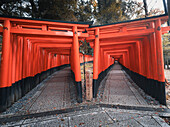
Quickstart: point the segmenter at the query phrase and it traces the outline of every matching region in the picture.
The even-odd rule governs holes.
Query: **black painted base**
[[[0,110],[1,112],[6,110],[7,106],[7,89],[9,89],[9,87],[4,87],[6,88],[0,88]]]
[[[157,100],[158,100],[160,104],[166,105],[166,101],[165,86],[165,82],[160,82],[156,80],[152,79],[149,79],[141,75],[130,70],[122,65],[122,67],[131,78],[140,88],[144,90],[144,92],[151,96]]]
[[[72,79],[74,80],[74,84],[76,88],[77,96],[77,101],[78,103],[82,103],[83,102],[82,95],[82,85],[81,81],[79,82],[75,81],[75,75],[73,71],[71,69]]]
[[[113,64],[109,66],[106,70],[101,72],[98,77],[98,79],[93,79],[93,98],[96,98],[97,96],[97,92],[100,85],[100,83],[104,78],[113,66],[115,64]]]
[[[77,101],[78,103],[82,103],[83,102],[82,97],[82,86],[81,82],[75,82],[75,83],[77,90]]]
[[[96,98],[97,96],[98,84],[98,79],[96,80],[97,79],[93,79],[93,87],[92,85],[93,93],[93,98]]]
[[[57,67],[52,68],[46,71],[44,71],[35,75],[34,77],[27,77],[14,83],[13,83],[11,87],[0,88],[0,112],[3,112],[4,111],[9,107],[15,102],[26,94],[31,90],[36,87],[36,86],[50,75],[56,71],[60,70],[71,65],[68,64],[67,64]]]

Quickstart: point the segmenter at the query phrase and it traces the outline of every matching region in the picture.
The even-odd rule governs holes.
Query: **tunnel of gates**
[[[163,15],[161,16],[153,17],[137,20],[123,22],[99,26],[91,26],[92,22],[74,22],[39,20],[11,17],[0,17],[0,33],[3,37],[2,46],[1,67],[0,74],[0,111],[3,111],[16,101],[23,96],[52,73],[65,67],[70,66],[77,90],[77,101],[82,103],[82,93],[81,76],[80,63],[83,62],[82,58],[82,54],[79,53],[79,40],[83,40],[86,39],[94,49],[94,56],[86,56],[86,62],[93,60],[93,97],[97,97],[97,92],[100,82],[114,64],[115,59],[122,65],[124,70],[128,73],[138,86],[142,88],[145,92],[155,98],[162,104],[166,105],[165,88],[165,80],[163,62],[162,40],[161,36],[170,30],[170,27],[161,27],[161,24],[163,24],[168,20],[168,16]]]

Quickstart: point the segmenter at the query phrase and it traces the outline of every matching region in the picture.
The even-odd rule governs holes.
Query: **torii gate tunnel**
[[[100,26],[90,26],[92,23],[69,22],[42,20],[8,17],[0,17],[0,33],[3,37],[0,77],[0,111],[3,111],[13,103],[23,96],[52,73],[67,66],[71,66],[71,69],[77,90],[77,101],[82,103],[82,94],[80,62],[81,55],[79,52],[79,40],[86,39],[94,49],[94,58],[89,57],[88,61],[93,59],[93,97],[97,97],[97,92],[100,82],[114,64],[115,59],[122,65],[124,70],[128,73],[138,86],[142,88],[145,92],[155,98],[162,104],[166,105],[165,88],[165,81],[163,61],[162,39],[161,36],[170,30],[170,27],[161,27],[161,24],[163,24],[168,20],[168,16],[162,15],[143,19],[117,23]]]

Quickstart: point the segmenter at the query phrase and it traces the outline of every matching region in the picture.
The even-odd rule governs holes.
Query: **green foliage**
[[[93,5],[91,0],[90,1],[78,0],[8,0],[10,1],[5,2],[7,1],[0,2],[0,14],[2,15],[6,15],[24,17],[30,17],[34,18],[51,19],[58,20],[73,21],[91,21],[93,17],[93,13],[94,9],[92,9],[92,7]]]
[[[4,1],[2,0],[0,3],[0,14],[3,15],[17,16],[24,17],[31,15],[29,14],[31,10],[30,7],[29,3],[27,1],[29,0],[9,0],[5,1],[5,0]]]
[[[165,34],[161,37],[163,37],[163,51],[165,56],[168,55],[170,55],[170,34],[168,33],[166,34]]]
[[[79,52],[82,53],[84,55],[92,55],[93,57],[93,48],[91,48],[90,43],[85,40],[83,42],[82,40],[78,42],[80,43]]]
[[[36,4],[39,7],[36,7],[37,15],[34,15],[38,17],[36,18],[45,18],[49,19],[64,20],[75,21],[77,20],[74,14],[74,13],[76,6],[77,1],[75,0],[49,0],[51,1],[47,0],[38,0]]]
[[[120,19],[123,19],[124,17],[122,14],[122,10],[120,10],[120,8],[121,4],[119,3],[112,2],[111,4],[107,5],[107,4],[101,7],[103,9],[100,9],[99,14],[98,12],[96,16],[98,21],[100,24],[106,24],[108,23],[120,21]]]
[[[142,3],[137,2],[134,0],[1,0],[0,3],[0,14],[2,15],[6,15],[23,17],[27,17],[49,19],[59,20],[72,21],[80,21],[84,22],[89,21],[95,21],[95,24],[101,25],[102,24],[110,23],[127,20],[139,18],[144,17],[144,8]],[[150,16],[158,14],[162,14],[162,12],[158,9],[154,9],[149,12]]]
[[[98,0],[98,3],[99,11],[96,15],[98,23],[96,24],[104,24],[116,22],[121,21],[128,20],[136,18],[140,18],[141,14],[142,16],[143,14],[144,9],[142,4],[138,2],[131,0],[124,0],[126,1],[118,0]]]

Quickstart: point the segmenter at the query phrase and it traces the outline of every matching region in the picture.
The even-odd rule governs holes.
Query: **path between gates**
[[[104,85],[105,85],[104,94],[103,93],[103,98],[102,102],[104,103],[111,104],[130,105],[134,106],[135,105],[141,105],[148,106],[148,103],[146,101],[139,93],[130,82],[128,77],[124,71],[122,69],[121,71],[121,66],[119,64],[115,64],[111,71],[109,73],[107,77],[106,76],[106,81]]]
[[[136,86],[128,76],[121,68],[120,64],[115,64],[111,70],[104,79],[101,83],[97,99],[94,99],[93,102],[86,102],[79,104],[76,101],[76,91],[72,81],[71,76],[70,68],[68,67],[60,71],[55,72],[54,74],[50,76],[44,81],[31,91],[24,97],[17,102],[10,108],[5,112],[1,114],[0,124],[6,126],[68,126],[72,127],[79,126],[139,126],[149,126],[160,127],[169,126],[163,120],[160,116],[170,116],[170,111],[165,106],[159,105],[157,101],[146,95]]]

